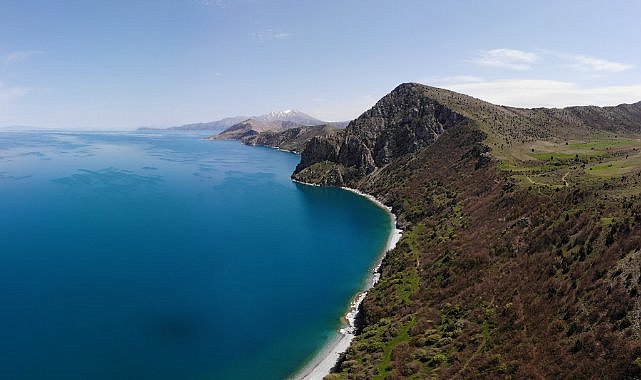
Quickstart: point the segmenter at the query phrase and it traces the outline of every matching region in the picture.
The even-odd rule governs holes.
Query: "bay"
[[[350,300],[363,285],[368,273],[385,244],[391,228],[388,214],[363,197],[339,189],[314,187],[293,183],[289,177],[299,159],[297,155],[225,141],[204,141],[202,135],[178,133],[97,133],[39,131],[0,133],[0,350],[0,379],[282,379],[294,373],[328,341],[334,338]]]

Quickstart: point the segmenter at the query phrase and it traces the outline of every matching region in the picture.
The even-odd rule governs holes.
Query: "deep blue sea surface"
[[[194,134],[30,132],[0,132],[0,379],[282,379],[293,373],[334,335],[351,298],[361,288],[371,266],[383,248],[391,227],[387,214],[367,200],[347,191],[294,184],[289,177],[300,157],[266,148],[247,147],[236,142],[206,141]]]

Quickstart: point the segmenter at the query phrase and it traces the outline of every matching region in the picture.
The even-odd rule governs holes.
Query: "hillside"
[[[358,335],[330,378],[368,379],[401,378],[638,378],[641,374],[641,301],[639,294],[641,281],[641,103],[611,107],[574,107],[563,109],[522,109],[498,106],[454,92],[416,84],[402,84],[352,123],[341,134],[314,138],[307,143],[293,177],[304,182],[353,187],[373,195],[392,207],[405,234],[395,249],[387,254],[381,268],[381,280],[368,294],[360,310]]]

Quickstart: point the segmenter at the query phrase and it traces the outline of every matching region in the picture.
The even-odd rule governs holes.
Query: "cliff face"
[[[638,268],[641,251],[641,103],[611,107],[574,107],[566,109],[519,109],[494,105],[458,93],[415,84],[403,84],[348,126],[342,134],[312,138],[306,145],[293,178],[317,184],[346,185],[367,192],[391,206],[405,232],[397,247],[388,253],[381,266],[381,278],[360,307],[358,335],[329,379],[348,378],[641,378],[641,273]]]
[[[347,184],[388,164],[394,159],[416,151],[433,143],[445,130],[465,122],[466,118],[430,98],[420,95],[416,90],[420,87],[412,84],[400,86],[391,93],[383,98],[372,108],[348,125],[341,139],[316,138],[311,140],[303,151],[301,161],[295,170],[294,179],[339,185]],[[341,177],[346,176],[343,180],[336,182],[327,178],[319,171],[319,167],[309,168],[317,163],[325,163],[322,173],[335,175],[341,172]]]

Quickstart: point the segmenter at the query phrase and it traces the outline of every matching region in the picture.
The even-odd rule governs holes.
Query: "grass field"
[[[510,172],[518,183],[524,186],[537,186],[551,188],[570,186],[574,183],[581,183],[614,178],[641,172],[641,139],[626,137],[594,137],[584,141],[570,141],[559,143],[554,143],[547,141],[537,141],[511,145],[509,155],[503,149],[499,157],[502,161],[499,166],[501,170]]]

